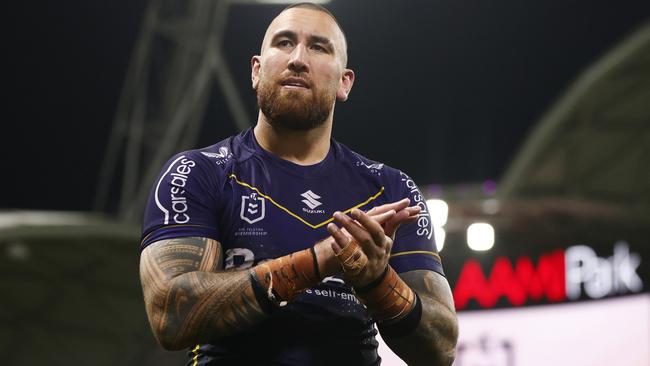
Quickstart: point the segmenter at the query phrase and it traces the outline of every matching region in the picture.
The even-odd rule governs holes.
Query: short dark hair
[[[301,3],[297,3],[291,4],[285,7],[282,11],[283,12],[289,9],[294,8],[305,8],[313,10],[315,10],[323,12],[327,14],[334,19],[337,23],[338,25],[338,21],[336,18],[328,9],[321,5],[310,2],[299,2]]]
[[[323,12],[330,16],[335,22],[340,30],[342,34],[345,45],[346,50],[345,51],[347,55],[347,38],[343,29],[337,18],[326,8],[322,5],[310,2],[301,2],[297,3],[291,4],[285,7],[280,13],[293,8],[303,8]],[[347,62],[347,56],[346,60]]]

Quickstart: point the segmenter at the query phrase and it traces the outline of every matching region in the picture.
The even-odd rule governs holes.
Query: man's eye
[[[292,45],[292,42],[289,40],[280,40],[277,44],[278,46],[283,47],[288,47]]]
[[[312,49],[318,52],[327,52],[327,49],[321,45],[315,44],[311,46]]]

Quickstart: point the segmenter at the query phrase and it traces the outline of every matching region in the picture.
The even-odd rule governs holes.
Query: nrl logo
[[[265,199],[259,196],[256,192],[252,192],[249,196],[242,196],[240,216],[241,219],[251,224],[261,221],[265,216]]]

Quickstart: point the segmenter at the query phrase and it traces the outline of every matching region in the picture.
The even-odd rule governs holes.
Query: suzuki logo
[[[310,190],[309,190],[305,192],[300,195],[306,199],[302,200],[302,202],[306,205],[312,210],[321,205],[323,204],[317,200],[322,198]]]

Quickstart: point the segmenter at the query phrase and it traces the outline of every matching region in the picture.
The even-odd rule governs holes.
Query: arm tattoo
[[[451,291],[445,278],[437,273],[424,270],[417,270],[399,274],[401,278],[417,293],[422,303],[422,317],[420,323],[414,332],[406,336],[398,338],[385,338],[386,343],[403,359],[410,365],[451,365],[455,357],[455,350],[458,333],[458,328]]]
[[[147,246],[141,255],[140,273],[147,313],[153,331],[161,344],[168,349],[181,349],[195,344],[209,341],[250,328],[266,317],[255,297],[248,271],[232,271],[224,272],[222,268],[222,251],[220,243],[212,239],[192,237],[159,241]]]

